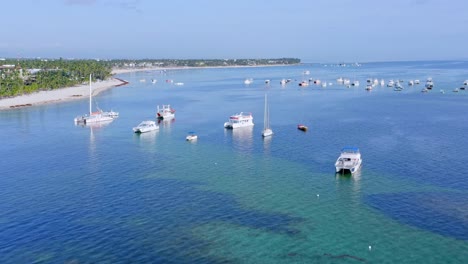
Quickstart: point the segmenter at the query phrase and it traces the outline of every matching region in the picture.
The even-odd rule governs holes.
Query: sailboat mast
[[[90,92],[89,99],[89,113],[91,116],[92,112],[92,89],[91,84],[92,78],[92,74],[90,74],[89,79],[89,94]]]
[[[267,94],[265,94],[265,99],[264,114],[264,129],[267,129],[268,128],[267,123],[268,118],[267,115]]]

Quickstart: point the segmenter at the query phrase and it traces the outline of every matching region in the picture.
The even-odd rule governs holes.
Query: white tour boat
[[[341,150],[341,154],[335,163],[336,172],[348,172],[353,173],[357,171],[361,167],[362,161],[360,152],[358,148],[356,147],[345,147]]]
[[[264,128],[262,134],[263,137],[267,137],[273,135],[273,132],[271,128],[270,129],[269,118],[269,108],[267,102],[267,94],[265,94],[265,100],[264,117]]]
[[[80,124],[84,124],[95,123],[112,121],[114,118],[118,117],[118,112],[110,111],[112,112],[105,112],[99,109],[97,110],[99,111],[92,112],[92,76],[90,73],[89,80],[89,114],[84,114],[86,115],[79,116],[74,119],[74,122]]]
[[[156,115],[158,119],[164,119],[166,120],[175,118],[175,109],[171,108],[170,105],[162,105],[161,109],[159,105],[157,107],[157,115]]]
[[[245,113],[241,112],[240,114],[237,114],[230,116],[229,121],[224,123],[224,127],[232,129],[242,127],[249,127],[254,125],[253,121],[253,117],[251,113]]]
[[[157,126],[155,121],[150,121],[149,119],[148,121],[144,121],[139,124],[138,126],[133,128],[133,131],[136,133],[143,133],[152,131],[160,129],[159,128],[159,126]]]

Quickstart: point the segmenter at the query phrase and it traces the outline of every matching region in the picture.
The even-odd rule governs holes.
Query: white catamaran
[[[105,112],[99,109],[96,112],[92,112],[92,74],[90,74],[89,79],[89,114],[78,116],[74,119],[75,123],[82,124],[105,122],[111,121],[115,118],[119,116],[118,112],[111,111],[109,112]]]

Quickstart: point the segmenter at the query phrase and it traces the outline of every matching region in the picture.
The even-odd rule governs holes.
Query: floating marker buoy
[[[370,244],[369,246],[369,251],[373,250],[372,249],[372,246]]]

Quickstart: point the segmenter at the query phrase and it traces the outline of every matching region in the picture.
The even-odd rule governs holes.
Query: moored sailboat
[[[265,100],[264,117],[264,128],[262,134],[263,137],[267,137],[273,135],[273,132],[271,128],[270,129],[269,116],[269,108],[267,102],[267,94],[265,94]]]
[[[89,79],[89,114],[81,115],[83,116],[77,116],[74,120],[75,123],[82,124],[94,123],[103,122],[107,122],[111,121],[119,115],[118,112],[111,111],[109,112],[105,112],[99,109],[95,112],[92,112],[92,74],[90,74]]]

